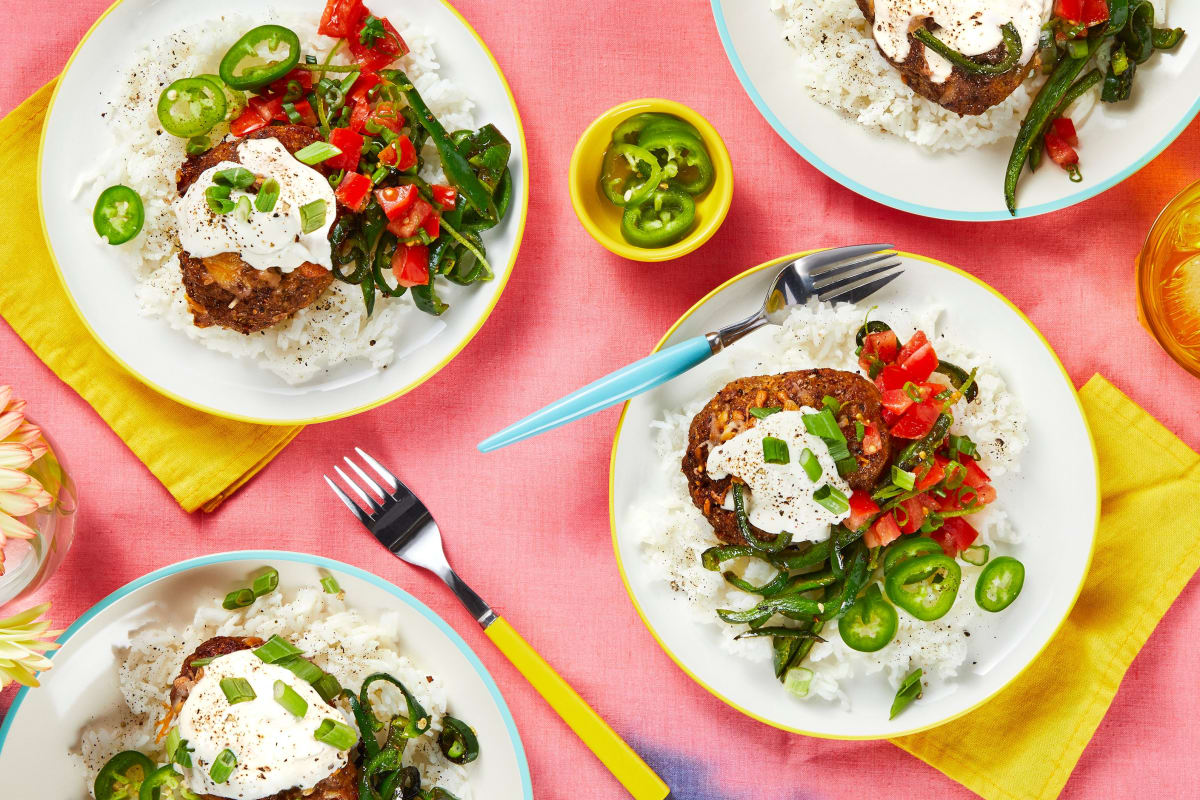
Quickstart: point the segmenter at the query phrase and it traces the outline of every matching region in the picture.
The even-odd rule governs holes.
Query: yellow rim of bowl
[[[356,415],[387,403],[413,390],[434,376],[456,357],[475,336],[490,316],[503,293],[515,267],[525,229],[529,197],[529,177],[528,154],[525,133],[518,107],[510,85],[500,66],[478,32],[448,0],[439,0],[465,27],[478,43],[492,65],[504,88],[516,122],[522,157],[521,169],[523,196],[513,247],[505,273],[498,283],[496,293],[475,324],[444,359],[411,382],[389,395],[348,410],[315,417],[291,419],[265,419],[223,411],[197,403],[159,386],[124,361],[93,329],[74,298],[50,241],[43,205],[42,167],[49,120],[57,101],[62,82],[83,47],[103,21],[126,0],[115,0],[90,27],[72,53],[59,75],[47,108],[46,117],[39,142],[37,173],[38,215],[48,252],[62,286],[74,311],[94,339],[109,356],[128,372],[145,385],[180,404],[214,416],[249,423],[276,426],[308,425]]]
[[[624,423],[631,401],[625,403],[618,421],[611,452],[608,493],[611,537],[616,561],[622,581],[637,613],[647,630],[662,649],[686,675],[708,692],[744,715],[775,728],[818,738],[840,740],[878,740],[899,738],[935,728],[965,715],[986,703],[1014,682],[1037,660],[1064,625],[1080,595],[1091,565],[1095,550],[1095,534],[1100,518],[1099,464],[1094,439],[1075,386],[1058,356],[1040,331],[1024,313],[998,291],[977,277],[949,264],[913,253],[899,251],[899,255],[931,264],[962,276],[982,287],[1008,306],[1039,338],[1071,388],[1091,449],[1096,496],[1092,535],[1086,564],[1067,610],[1051,634],[1025,666],[1008,681],[971,706],[934,723],[885,735],[841,735],[808,731],[762,717],[737,704],[694,674],[670,649],[659,636],[640,605],[631,585],[622,560],[617,531],[615,501],[615,471],[617,452]],[[666,332],[652,352],[660,350],[678,328],[712,298],[739,281],[789,260],[823,249],[819,248],[777,258],[754,267],[731,278],[708,293],[684,313]]]
[[[573,151],[568,170],[568,186],[572,207],[581,224],[593,239],[610,252],[628,259],[644,262],[661,262],[675,259],[691,253],[707,242],[721,226],[731,206],[733,189],[733,169],[728,150],[721,136],[707,119],[691,108],[676,101],[660,98],[647,97],[624,102],[605,111],[589,124],[580,137]],[[663,248],[643,248],[627,243],[622,239],[610,236],[600,228],[585,210],[577,180],[585,170],[593,169],[597,164],[590,160],[594,154],[584,152],[584,144],[598,128],[619,124],[618,119],[632,111],[670,113],[684,119],[699,129],[709,149],[715,171],[722,173],[726,176],[725,188],[718,197],[719,201],[715,214],[681,241]]]

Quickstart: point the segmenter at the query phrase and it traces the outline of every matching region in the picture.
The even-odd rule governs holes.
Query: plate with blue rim
[[[344,593],[347,605],[370,619],[384,613],[399,613],[408,658],[439,676],[447,688],[450,711],[470,722],[480,740],[480,758],[465,767],[477,797],[534,798],[523,745],[510,712],[492,676],[462,638],[432,610],[404,590],[369,572],[331,559],[287,551],[238,551],[190,559],[156,570],[116,590],[87,611],[58,638],[62,646],[52,656],[53,667],[39,676],[41,687],[20,690],[0,728],[0,768],[6,797],[84,797],[93,779],[75,756],[83,729],[94,720],[120,710],[124,705],[118,682],[121,653],[132,633],[148,625],[181,626],[191,621],[196,606],[248,584],[249,578],[269,566],[279,571],[279,592],[319,586],[322,577],[333,576]]]
[[[764,118],[793,149],[826,176],[865,197],[906,212],[945,220],[982,221],[1013,219],[1005,206],[1002,184],[1013,140],[1005,138],[986,146],[958,151],[931,152],[896,136],[868,128],[809,97],[797,73],[798,50],[785,40],[783,23],[768,0],[710,0],[723,48],[746,92]],[[1065,173],[1051,164],[1035,173],[1025,172],[1018,187],[1018,219],[1055,212],[1094,197],[1136,173],[1175,140],[1200,110],[1200,4],[1175,0],[1168,5],[1167,23],[1190,32],[1173,51],[1156,53],[1138,72],[1131,99],[1118,105],[1099,103],[1080,130],[1082,182],[1071,182]],[[854,3],[846,0],[856,16]]]

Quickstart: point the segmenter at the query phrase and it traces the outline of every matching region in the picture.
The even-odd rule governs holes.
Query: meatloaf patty
[[[262,640],[255,637],[239,637],[217,636],[204,641],[192,654],[185,658],[179,674],[173,681],[170,694],[172,709],[177,713],[193,687],[203,674],[203,666],[193,667],[192,662],[199,659],[212,658],[262,645]],[[345,765],[312,787],[297,787],[269,796],[263,800],[359,800],[358,787],[358,769],[352,756]],[[203,800],[227,800],[216,795],[198,795]]]
[[[836,419],[846,437],[849,450],[860,466],[845,478],[852,489],[869,490],[889,464],[891,447],[889,433],[882,421],[879,390],[868,380],[854,373],[830,369],[815,369],[741,378],[728,384],[696,415],[690,426],[688,446],[681,463],[692,500],[710,522],[720,540],[732,544],[744,544],[734,512],[721,507],[733,480],[731,475],[716,481],[708,476],[707,459],[710,449],[755,425],[757,420],[749,412],[750,408],[779,406],[786,410],[796,410],[803,406],[820,409],[825,395],[834,397],[841,405]],[[866,454],[856,434],[855,421],[874,425],[882,437],[882,446],[876,453]]]
[[[248,334],[273,326],[313,303],[333,282],[331,270],[310,261],[285,274],[279,268],[257,269],[248,264],[236,253],[224,253],[199,259],[181,249],[179,258],[184,286],[195,325],[202,328],[217,325]],[[243,139],[223,141],[204,153],[188,157],[179,170],[177,187],[181,197],[204,171],[224,161],[240,163],[237,146]],[[246,139],[276,138],[291,154],[321,139],[315,129],[298,125],[267,126],[247,135]]]
[[[925,55],[926,46],[910,34],[908,38],[910,47],[908,55],[901,63],[893,60],[880,50],[881,54],[898,70],[904,83],[918,94],[960,115],[977,115],[1002,102],[1021,84],[1040,59],[1036,54],[1026,65],[1017,67],[1001,75],[975,75],[955,65],[945,81],[939,83],[932,80]],[[1005,46],[1001,44],[991,51],[973,58],[979,62],[993,64],[1001,62],[1006,54]],[[869,23],[874,24],[874,0],[855,0]]]

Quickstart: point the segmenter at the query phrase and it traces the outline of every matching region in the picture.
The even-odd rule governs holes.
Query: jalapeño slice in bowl
[[[160,123],[167,132],[184,139],[204,134],[225,119],[227,105],[225,91],[208,78],[188,77],[174,81],[160,95],[156,110]]]
[[[614,143],[606,150],[600,182],[602,191],[610,202],[622,207],[639,205],[651,195],[657,187],[662,176],[662,170],[656,158],[648,151],[636,145],[624,143]]]
[[[692,195],[701,195],[712,185],[714,178],[714,168],[710,157],[701,139],[688,132],[677,128],[658,127],[647,130],[639,137],[638,145],[656,155],[663,166],[664,177],[677,181],[682,189]]]
[[[93,221],[96,232],[111,245],[118,245],[127,242],[139,233],[144,223],[144,207],[140,196],[130,187],[118,184],[105,189],[99,196],[93,210]]]
[[[627,207],[622,218],[621,231],[626,240],[637,246],[650,248],[667,246],[681,240],[690,229],[695,218],[695,204],[690,195],[677,187],[669,186],[665,189],[657,189],[640,205]]]
[[[943,617],[953,607],[961,580],[961,568],[955,560],[943,554],[932,554],[909,559],[898,564],[885,577],[885,587],[888,598],[898,606],[921,621],[931,621]]]
[[[643,112],[632,116],[618,125],[613,131],[612,138],[613,143],[637,143],[639,136],[646,130],[653,127],[672,127],[686,131],[700,139],[700,132],[689,123],[673,115],[659,112]]]

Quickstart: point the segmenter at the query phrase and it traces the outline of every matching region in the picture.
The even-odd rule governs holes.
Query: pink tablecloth
[[[457,566],[670,782],[680,799],[961,796],[969,792],[887,743],[842,743],[795,737],[741,717],[686,678],[653,641],[630,605],[614,564],[607,517],[607,471],[615,409],[497,455],[480,456],[473,444],[542,402],[647,352],[676,317],[713,286],[750,265],[802,248],[883,240],[970,269],[1011,298],[1047,335],[1078,385],[1100,370],[1194,448],[1200,447],[1200,383],[1171,362],[1136,321],[1132,259],[1160,207],[1199,172],[1200,126],[1194,124],[1165,154],[1124,185],[1069,211],[1016,223],[944,223],[892,211],[843,189],[796,156],[757,114],[724,57],[706,2],[678,3],[665,18],[618,0],[527,0],[517,3],[460,0],[459,7],[489,44],[512,83],[527,129],[532,184],[529,223],[516,273],[490,321],[456,361],[416,392],[365,415],[306,429],[274,463],[214,515],[186,515],[90,409],[0,324],[0,383],[12,383],[66,450],[82,489],[79,541],[52,583],[37,599],[53,600],[55,621],[67,624],[108,592],[156,567],[199,554],[247,547],[295,549],[337,558],[376,572],[413,592],[446,617],[478,652],[501,686],[524,738],[538,798],[615,798],[620,789],[433,578],[390,559],[329,500],[318,471],[356,443],[391,462],[437,514]],[[726,137],[737,176],[733,209],[715,240],[689,257],[660,267],[626,262],[597,247],[574,219],[567,196],[566,169],[575,138],[595,115],[622,100],[660,94],[688,103],[709,118]],[[1195,687],[1193,642],[1200,636],[1200,584],[1191,582],[1140,656],[1065,792],[1066,797],[1182,796],[1183,787],[1200,785],[1200,702]],[[1,33],[0,110],[7,111],[53,75],[109,0],[7,0]]]

